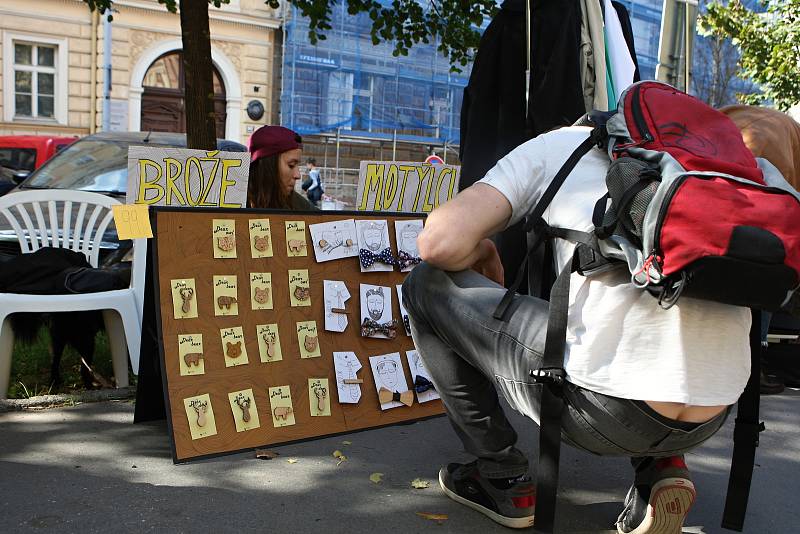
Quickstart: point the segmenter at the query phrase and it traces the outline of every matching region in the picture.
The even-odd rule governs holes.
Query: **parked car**
[[[186,138],[185,134],[133,132],[108,132],[95,134],[82,138],[65,148],[33,173],[8,194],[35,189],[67,189],[97,192],[125,201],[127,181],[128,146],[186,147]],[[116,230],[112,228],[104,236],[101,246],[101,264],[110,265],[122,261],[130,246],[130,240],[122,243],[117,239]],[[17,255],[20,251],[16,234],[6,219],[0,215],[0,254]],[[237,142],[219,139],[216,146],[222,151],[246,152],[248,148]]]
[[[23,135],[17,136],[0,136],[0,196],[6,193],[15,187],[58,152],[77,140],[77,137],[66,137]]]

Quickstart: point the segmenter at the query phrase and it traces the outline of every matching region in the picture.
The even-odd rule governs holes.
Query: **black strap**
[[[565,379],[564,360],[569,301],[570,275],[578,268],[579,255],[576,250],[571,260],[561,271],[552,289],[545,346],[541,368],[531,370],[530,375],[535,381],[543,384],[540,414],[540,427],[539,460],[537,472],[536,508],[534,531],[552,534],[554,526],[559,469],[561,438],[561,418],[564,407],[562,388]]]
[[[728,488],[722,523],[722,528],[742,532],[748,502],[756,450],[759,443],[759,433],[765,429],[763,422],[759,422],[760,378],[761,340],[761,311],[752,310],[752,324],[750,334],[751,360],[751,375],[744,391],[738,402],[737,416],[734,429],[734,444]]]
[[[537,249],[544,239],[548,237],[547,232],[548,226],[543,219],[542,216],[549,205],[566,179],[583,156],[590,151],[592,147],[599,144],[608,137],[605,128],[598,127],[592,130],[588,138],[577,147],[561,167],[528,217],[523,228],[527,232],[535,232],[535,237],[528,250],[514,282],[509,288],[494,312],[493,317],[499,320],[503,320],[508,307],[521,284],[524,278],[527,264],[532,253]]]
[[[573,152],[561,167],[528,217],[525,227],[525,231],[531,231],[537,223],[538,224],[547,208],[566,179],[583,156],[607,137],[607,131],[603,128],[594,128],[590,134]]]
[[[598,238],[605,239],[611,236],[614,232],[620,220],[627,211],[630,204],[636,195],[649,186],[652,180],[652,176],[641,175],[638,181],[625,190],[617,205],[612,203],[614,218],[604,225],[604,213],[598,218],[598,207],[602,204],[605,208],[605,201],[608,195],[600,199],[596,205],[593,216],[593,220]]]

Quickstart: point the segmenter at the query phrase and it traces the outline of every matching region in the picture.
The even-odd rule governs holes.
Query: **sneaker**
[[[689,477],[689,472],[683,459],[680,455],[666,458],[654,459],[646,469],[637,474],[637,480],[628,492],[625,501],[625,506],[617,521],[617,533],[622,534],[680,534],[686,517],[696,495],[695,488]]]
[[[535,501],[534,488],[529,477],[519,477],[512,482],[507,489],[499,489],[488,479],[481,477],[477,468],[477,461],[466,464],[451,463],[439,471],[439,481],[441,489],[448,497],[485,515],[501,525],[512,528],[526,528],[533,525]]]

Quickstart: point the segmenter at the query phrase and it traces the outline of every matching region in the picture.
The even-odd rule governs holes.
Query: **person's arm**
[[[496,247],[488,237],[519,221],[538,200],[547,184],[546,180],[545,155],[547,151],[544,138],[540,136],[523,144],[501,159],[487,174],[483,179],[465,190],[430,214],[418,239],[418,247],[422,259],[443,270],[456,271],[471,268],[502,284],[502,267]]]
[[[511,205],[504,195],[493,187],[482,183],[476,183],[459,194],[454,198],[432,212],[418,238],[418,248],[422,259],[438,268],[449,271],[463,270],[493,259],[497,255],[496,248],[487,238],[506,227],[512,213]]]

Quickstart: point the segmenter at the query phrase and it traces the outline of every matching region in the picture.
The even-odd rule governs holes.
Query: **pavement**
[[[441,464],[468,459],[445,418],[272,448],[281,455],[271,461],[259,460],[250,452],[174,466],[165,422],[134,424],[132,400],[115,400],[40,410],[25,410],[0,413],[0,533],[33,532],[259,532],[349,534],[362,532],[435,533],[469,533],[511,532],[478,514],[447,499],[438,489],[435,476]],[[762,414],[767,426],[758,449],[745,533],[792,533],[800,531],[800,420],[800,392],[788,390],[784,394],[762,398]],[[572,533],[605,533],[611,530],[630,480],[629,463],[624,458],[600,458],[565,447],[562,452],[561,477],[557,531]],[[722,431],[686,458],[699,494],[683,532],[719,533],[731,451],[733,415]],[[520,435],[520,448],[531,454],[538,438],[534,424],[507,409]],[[430,482],[428,489],[413,489],[409,483],[417,477]],[[418,512],[447,515],[439,521],[419,517]],[[339,466],[332,454],[336,449],[348,456]],[[382,481],[376,484],[369,479],[373,473],[383,473]]]

